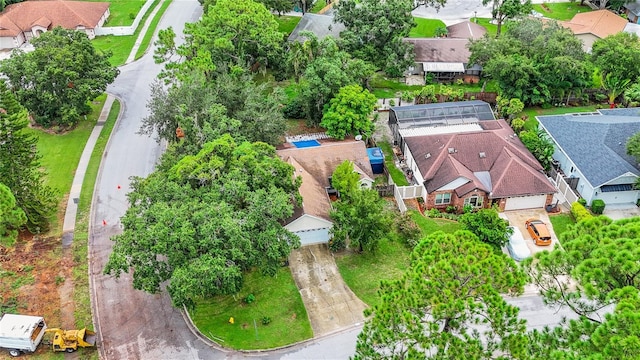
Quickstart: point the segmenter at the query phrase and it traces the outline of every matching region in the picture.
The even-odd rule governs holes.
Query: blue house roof
[[[588,182],[596,188],[626,173],[631,173],[640,176],[640,168],[634,158],[626,154],[626,143],[631,136],[640,131],[640,108],[600,110],[598,112],[545,116],[537,116],[539,123],[547,132],[583,174]]]

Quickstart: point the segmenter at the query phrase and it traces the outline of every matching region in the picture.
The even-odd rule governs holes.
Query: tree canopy
[[[56,199],[51,188],[45,185],[44,179],[46,174],[40,168],[40,157],[37,151],[37,138],[26,132],[29,122],[27,110],[19,104],[12,92],[0,80],[0,182],[8,187],[15,198],[16,204],[27,216],[26,228],[33,233],[38,233],[47,231],[49,227],[49,217],[56,208]]]
[[[88,102],[102,94],[120,71],[109,63],[110,53],[99,53],[84,32],[57,27],[30,40],[35,50],[27,53],[19,52],[0,63],[0,71],[7,76],[9,86],[19,100],[34,116],[36,123],[46,127],[54,125],[73,126],[79,121],[81,115],[87,114],[91,109]]]
[[[462,224],[464,229],[470,231],[476,235],[480,240],[497,248],[502,247],[506,242],[510,233],[509,229],[506,227],[509,225],[507,221],[499,217],[497,210],[493,208],[489,208],[487,209],[481,209],[475,212],[470,212],[463,215],[459,218],[459,222]]]
[[[520,132],[518,136],[523,143],[534,156],[538,160],[545,170],[549,170],[551,166],[552,158],[555,148],[552,141],[544,130],[540,129],[537,131],[529,130]]]
[[[414,62],[413,45],[402,40],[408,37],[411,30],[415,25],[411,12],[414,7],[413,1],[403,0],[389,0],[385,1],[369,0],[343,0],[336,3],[334,7],[336,11],[335,16],[336,21],[345,25],[345,29],[340,35],[346,50],[354,57],[372,63],[379,69],[383,70],[390,76],[394,77],[401,76],[406,69]]]
[[[333,188],[337,190],[341,198],[347,199],[355,192],[360,190],[359,182],[360,176],[357,172],[354,171],[354,164],[350,161],[347,160],[340,164],[334,171],[331,178],[331,184]]]
[[[13,245],[17,239],[18,229],[26,223],[27,219],[24,211],[17,206],[15,198],[8,187],[0,182],[0,245],[9,246]]]
[[[592,62],[599,68],[605,78],[609,73],[611,77],[622,80],[627,79],[635,82],[640,76],[640,40],[635,33],[620,32],[602,39],[598,39],[592,44],[591,56]]]
[[[518,294],[522,292],[526,277],[513,261],[504,254],[495,252],[491,246],[483,243],[469,231],[460,231],[449,235],[439,231],[430,235],[418,244],[412,253],[410,266],[399,281],[382,281],[379,292],[383,301],[365,313],[370,316],[357,340],[355,359],[407,359],[411,358],[434,359],[473,359],[508,358],[520,358],[525,350],[526,339],[524,321],[518,319],[518,308],[506,303],[501,294]]]
[[[298,188],[301,180],[293,177],[294,168],[276,157],[274,148],[264,143],[235,142],[229,135],[224,135],[215,140],[204,144],[201,151],[194,155],[181,156],[176,163],[170,149],[157,170],[146,179],[136,178],[132,183],[132,191],[128,196],[131,206],[121,220],[124,227],[123,233],[114,237],[114,249],[105,268],[105,273],[117,276],[124,272],[132,271],[134,288],[153,293],[158,292],[162,283],[168,281],[168,290],[175,305],[193,307],[197,298],[221,294],[234,294],[242,287],[242,272],[255,267],[268,275],[274,275],[293,248],[299,246],[299,238],[282,227],[281,222],[293,215],[293,207],[299,200]]]
[[[334,98],[325,106],[324,114],[320,125],[325,128],[328,135],[336,139],[342,140],[349,135],[362,135],[366,138],[370,137],[373,132],[375,125],[371,119],[371,115],[377,102],[377,98],[367,90],[357,85],[349,85],[341,88]]]
[[[483,0],[482,3],[485,6],[491,3],[492,7],[492,17],[497,21],[497,35],[499,36],[501,32],[502,26],[507,19],[512,19],[523,16],[528,16],[531,12],[532,9],[531,0]]]

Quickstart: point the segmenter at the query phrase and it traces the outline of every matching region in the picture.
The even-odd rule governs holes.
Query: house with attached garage
[[[554,158],[556,167],[566,178],[575,179],[573,189],[590,204],[595,199],[600,199],[609,204],[634,206],[640,197],[640,191],[634,188],[634,184],[640,175],[640,166],[634,158],[626,154],[626,143],[633,134],[640,132],[640,108],[627,108],[623,109],[602,109],[594,112],[559,115],[537,116],[540,127],[548,133],[555,146]]]
[[[299,236],[303,246],[321,243],[327,243],[330,239],[331,220],[329,216],[332,198],[336,194],[331,184],[331,176],[336,168],[345,161],[351,161],[354,165],[354,170],[360,174],[360,187],[369,188],[373,185],[373,173],[364,141],[348,140],[343,141],[323,140],[316,142],[316,146],[304,147],[296,147],[292,145],[287,148],[277,150],[278,156],[293,166],[295,170],[294,176],[301,177],[302,181],[299,191],[303,203],[294,210],[294,215],[286,221],[285,228]]]
[[[443,210],[450,206],[456,206],[460,211],[463,207],[486,208],[496,205],[501,211],[544,207],[552,203],[556,189],[544,173],[543,168],[523,144],[504,120],[497,120],[487,110],[488,104],[478,101],[419,105],[391,108],[397,115],[390,123],[400,138],[398,142],[404,157],[404,163],[415,182],[425,188],[425,202],[428,208]],[[392,121],[405,126],[392,125]]]

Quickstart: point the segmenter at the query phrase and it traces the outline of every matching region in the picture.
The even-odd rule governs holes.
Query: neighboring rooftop
[[[461,38],[407,38],[402,41],[414,44],[415,62],[430,62],[467,63],[471,54],[471,53],[467,47],[469,40]]]
[[[299,34],[304,31],[309,31],[315,34],[320,40],[328,36],[333,36],[334,38],[338,38],[340,34],[345,28],[343,24],[334,22],[334,17],[330,15],[322,15],[309,13],[305,13],[302,17],[300,21],[288,37],[288,41],[304,41],[305,37]]]
[[[102,17],[108,9],[110,4],[107,2],[94,2],[51,0],[42,0],[40,1],[24,1],[19,3],[8,5],[0,15],[0,37],[12,37],[16,36],[21,32],[31,31],[33,26],[40,26],[48,29],[60,26],[66,29],[75,29],[79,26],[90,29],[96,27]]]
[[[571,20],[567,21],[559,22],[559,24],[569,29],[576,35],[583,34],[592,34],[600,38],[604,38],[610,35],[613,35],[623,31],[628,22],[627,20],[608,10],[598,10],[594,11],[581,13],[576,14]]]
[[[489,104],[483,101],[477,100],[465,101],[427,104],[393,107],[390,109],[391,113],[389,123],[399,123],[401,128],[454,125],[489,120],[496,120]]]
[[[484,27],[473,22],[467,20],[447,27],[448,32],[447,37],[452,38],[471,39],[476,40],[481,38],[485,35],[487,31]]]
[[[593,187],[597,187],[626,173],[631,173],[640,176],[640,168],[634,158],[626,154],[626,143],[630,136],[640,131],[640,108],[627,108],[625,109],[602,109],[594,113],[541,116],[536,117],[540,124],[549,134],[560,148],[567,154]]]

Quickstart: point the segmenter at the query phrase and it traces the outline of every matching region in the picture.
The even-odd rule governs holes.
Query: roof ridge
[[[71,12],[84,23],[80,24],[75,25],[77,26],[80,25],[84,26],[89,23],[88,22],[88,21],[80,15],[71,7],[70,7],[68,3],[71,1],[59,0],[54,0],[61,3]]]

